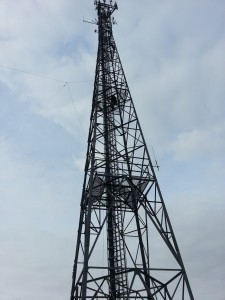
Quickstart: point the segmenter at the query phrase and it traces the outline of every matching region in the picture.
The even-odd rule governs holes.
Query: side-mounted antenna
[[[158,172],[159,171],[159,167],[161,166],[159,166],[155,156],[155,154],[153,146],[152,147],[153,154],[154,158],[155,164],[153,167],[157,168]]]
[[[98,25],[97,19],[90,21],[88,21],[83,18],[83,22],[95,25]]]

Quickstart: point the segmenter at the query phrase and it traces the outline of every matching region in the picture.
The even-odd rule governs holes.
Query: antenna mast
[[[117,8],[116,2],[108,1],[95,1],[97,13],[98,36],[99,40],[90,124],[83,188],[80,209],[80,216],[73,272],[71,296],[70,300],[103,299],[114,300],[118,299],[179,300],[194,300],[182,259],[155,173],[153,164],[148,151],[140,124],[129,89],[112,31],[113,19],[112,15]]]

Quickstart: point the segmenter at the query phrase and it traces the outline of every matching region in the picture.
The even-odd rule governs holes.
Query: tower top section
[[[101,18],[107,19],[110,18],[114,11],[118,9],[117,3],[112,1],[113,0],[106,1],[108,0],[99,0],[97,1],[95,0],[94,4],[98,13],[98,17]]]

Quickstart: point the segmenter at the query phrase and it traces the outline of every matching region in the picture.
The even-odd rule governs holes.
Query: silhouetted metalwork
[[[97,21],[99,41],[93,98],[84,181],[81,203],[81,209],[73,273],[71,300],[86,299],[147,299],[156,300],[165,299],[194,300],[175,237],[163,199],[135,109],[127,83],[112,32],[112,25],[114,21],[112,15],[118,6],[110,1],[95,1],[98,17]]]

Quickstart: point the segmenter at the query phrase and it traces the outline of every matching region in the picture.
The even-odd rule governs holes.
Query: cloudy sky
[[[83,18],[92,21],[96,16],[92,0],[0,0],[0,150],[0,300],[60,300],[69,299],[83,172],[97,50],[97,36],[95,26],[82,22]],[[225,4],[224,0],[138,0],[117,0],[119,8],[115,15],[118,24],[114,28],[114,34],[134,101],[151,155],[153,146],[160,169],[157,174],[196,300],[225,300],[225,183],[225,117],[225,55]]]

